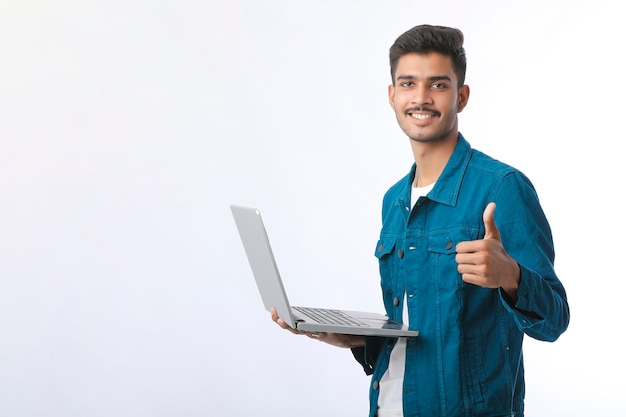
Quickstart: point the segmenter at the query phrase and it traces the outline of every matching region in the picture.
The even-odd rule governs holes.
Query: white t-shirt
[[[396,343],[391,353],[389,365],[379,384],[378,410],[377,417],[403,417],[402,402],[402,394],[406,355],[406,338],[400,337]],[[419,198],[426,195],[431,191],[435,184],[435,183],[422,187],[412,187],[411,198],[411,208],[413,208]],[[409,323],[408,308],[405,295],[403,298],[403,323]]]

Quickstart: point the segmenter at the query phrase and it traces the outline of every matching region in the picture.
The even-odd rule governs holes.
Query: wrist
[[[503,285],[502,289],[510,298],[515,304],[518,298],[518,294],[519,284],[521,280],[521,268],[519,264],[515,261],[515,265],[513,270],[514,272],[510,275],[510,279],[508,280],[507,285]]]
[[[356,348],[365,346],[365,336],[360,336],[354,335],[349,338],[347,347],[353,349],[351,348]]]

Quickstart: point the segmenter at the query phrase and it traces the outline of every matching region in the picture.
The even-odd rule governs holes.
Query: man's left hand
[[[458,264],[458,272],[462,274],[463,281],[486,288],[502,288],[513,300],[517,300],[517,290],[520,278],[520,271],[518,263],[510,256],[503,247],[500,234],[495,222],[494,216],[496,205],[492,202],[486,206],[483,215],[483,220],[485,227],[485,237],[480,240],[460,242],[456,247],[456,260]]]

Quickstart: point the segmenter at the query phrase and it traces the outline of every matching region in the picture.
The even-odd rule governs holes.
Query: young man
[[[382,229],[375,253],[379,260],[383,300],[388,316],[420,331],[419,338],[391,339],[322,333],[307,336],[341,347],[349,347],[368,375],[373,374],[370,394],[370,416],[524,416],[524,371],[522,357],[523,334],[540,340],[555,341],[566,329],[569,322],[569,309],[564,288],[553,270],[554,252],[551,231],[531,182],[520,172],[473,149],[458,130],[458,115],[468,103],[470,89],[464,84],[466,63],[462,32],[453,28],[424,25],[413,28],[400,36],[390,49],[392,84],[389,88],[389,100],[400,126],[409,138],[415,161],[408,175],[391,187],[383,198]],[[273,319],[282,327],[299,334],[289,327],[273,312]]]

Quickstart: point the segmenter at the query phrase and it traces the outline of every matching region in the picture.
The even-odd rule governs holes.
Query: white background
[[[130,0],[94,1],[0,0],[0,417],[62,416],[365,416],[369,381],[349,352],[280,331],[263,309],[228,207],[232,202],[261,208],[292,304],[382,310],[374,248],[379,230],[381,197],[386,189],[410,169],[412,151],[387,102],[388,48],[399,34],[419,23],[452,25],[465,31],[470,104],[460,116],[460,130],[474,147],[521,169],[534,181],[555,236],[558,272],[569,294],[572,317],[570,329],[554,344],[526,339],[527,416],[624,416],[623,293],[623,96],[624,16],[617,1],[376,1]]]

